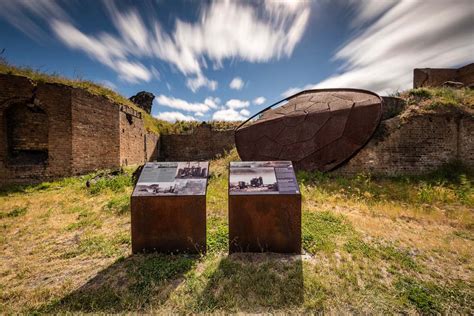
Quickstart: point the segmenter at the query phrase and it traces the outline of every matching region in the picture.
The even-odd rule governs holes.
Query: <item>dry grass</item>
[[[128,174],[87,189],[83,184],[91,175],[28,187],[11,188],[0,193],[0,313],[99,312],[272,312],[389,313],[451,313],[472,314],[474,294],[474,226],[472,174],[458,168],[425,177],[413,178],[374,179],[363,175],[353,178],[330,177],[315,173],[302,173],[298,175],[303,195],[303,238],[304,256],[289,256],[270,254],[227,255],[227,163],[238,158],[234,151],[212,163],[210,185],[208,191],[208,254],[203,256],[130,255],[130,226],[129,199],[131,184]]]

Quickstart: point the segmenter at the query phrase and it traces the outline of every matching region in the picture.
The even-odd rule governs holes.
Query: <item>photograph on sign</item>
[[[248,162],[231,162],[230,166],[229,189],[230,194],[298,194],[299,190],[293,168],[292,163],[288,161],[265,161],[259,162],[252,161]]]
[[[256,192],[260,193],[269,192],[278,192],[278,186],[275,174],[274,168],[270,167],[262,167],[258,168],[236,168],[232,170],[230,177],[229,190],[232,192]]]
[[[144,167],[138,181],[133,194],[137,196],[179,195],[203,195],[206,191],[208,168],[208,162],[156,162],[154,163],[147,163]]]

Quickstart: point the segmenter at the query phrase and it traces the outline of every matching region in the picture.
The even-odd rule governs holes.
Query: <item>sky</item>
[[[105,85],[127,97],[143,90],[151,92],[156,96],[152,110],[154,117],[171,121],[182,120],[244,120],[271,104],[304,89],[345,87],[367,89],[383,95],[411,88],[414,68],[458,67],[474,61],[474,0],[384,0],[234,1],[160,0],[141,1],[83,0],[0,0],[0,50],[5,49],[2,56],[14,65],[27,66],[49,73],[55,73],[75,79],[87,79]]]

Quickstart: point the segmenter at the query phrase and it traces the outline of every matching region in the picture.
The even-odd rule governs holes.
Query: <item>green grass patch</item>
[[[109,190],[113,192],[122,192],[128,187],[132,187],[132,177],[128,174],[120,174],[113,176],[109,177],[105,176],[100,178],[96,181],[91,183],[88,189],[92,195],[96,195],[106,190]]]
[[[6,212],[0,212],[0,219],[7,218],[13,218],[23,216],[27,213],[28,209],[28,207],[18,207]]]
[[[117,215],[122,215],[130,213],[130,196],[127,194],[123,194],[121,195],[115,196],[108,201],[104,208],[106,211],[111,212]]]
[[[336,248],[336,240],[341,236],[343,236],[353,232],[353,228],[347,220],[341,216],[332,213],[328,211],[320,212],[316,212],[302,211],[302,244],[304,249],[308,252],[314,254],[320,251],[331,252]]]
[[[209,216],[207,219],[207,251],[211,253],[216,252],[223,252],[227,251],[229,239],[228,238],[228,227],[227,222],[225,218],[221,216]]]
[[[102,222],[97,214],[86,209],[81,209],[77,217],[77,221],[73,223],[66,226],[66,230],[69,231],[90,228],[90,229],[99,228],[102,226]]]
[[[441,308],[439,303],[436,297],[437,288],[434,284],[428,283],[420,282],[414,279],[407,277],[402,277],[396,282],[395,286],[400,293],[400,296],[404,299],[410,304],[414,306],[418,311],[424,314],[436,314],[441,312]]]

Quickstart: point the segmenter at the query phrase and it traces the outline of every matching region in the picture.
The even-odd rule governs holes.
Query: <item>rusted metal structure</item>
[[[301,253],[301,196],[291,161],[262,161],[260,162],[231,162],[229,178],[229,252],[262,252]]]
[[[206,251],[206,195],[208,168],[209,162],[180,163],[170,162],[146,163],[131,198],[131,221],[132,253],[147,252],[177,253],[181,252],[192,253],[202,253]]]
[[[369,141],[380,122],[382,114],[382,98],[373,92],[357,89],[322,89],[318,90],[306,90],[282,100],[266,108],[244,122],[235,131],[235,141],[240,158],[245,161],[266,160],[291,160],[297,169],[327,171],[333,170],[351,157]],[[285,102],[281,107],[273,108]]]

